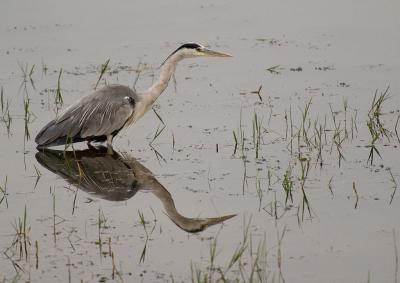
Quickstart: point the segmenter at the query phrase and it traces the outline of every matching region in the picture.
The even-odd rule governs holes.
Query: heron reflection
[[[228,215],[219,217],[205,218],[189,218],[182,215],[176,209],[173,198],[166,188],[155,178],[152,172],[145,167],[137,160],[127,154],[119,154],[114,150],[111,154],[105,147],[101,147],[78,151],[66,151],[46,149],[37,152],[35,156],[38,162],[47,169],[63,178],[70,183],[93,196],[111,201],[123,201],[131,198],[139,191],[144,191],[151,192],[161,201],[168,216],[176,225],[185,231],[190,232],[197,232],[202,231],[208,227],[222,222],[235,216],[236,215]]]

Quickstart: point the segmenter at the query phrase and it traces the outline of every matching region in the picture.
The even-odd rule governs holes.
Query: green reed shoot
[[[356,108],[354,111],[355,112],[353,121],[354,123],[354,128],[357,133],[358,131],[357,122],[357,118],[358,112]]]
[[[260,211],[261,210],[261,206],[263,197],[263,192],[261,186],[261,181],[258,177],[258,173],[257,171],[256,184],[256,190],[257,196],[259,200],[259,206],[258,210]]]
[[[19,62],[18,61],[18,65],[20,68],[24,82],[28,82],[28,78],[32,83],[33,81],[32,76],[34,72],[35,65],[33,64],[30,68],[28,63],[23,64]]]
[[[5,100],[4,93],[4,89],[2,85],[0,92],[0,96],[1,112],[2,116],[0,118],[5,124],[7,129],[8,137],[10,133],[10,128],[12,119],[10,113],[10,103],[8,99]]]
[[[397,190],[398,185],[394,177],[390,168],[388,170],[390,174],[391,180],[392,185],[393,183],[392,189],[393,187],[393,191],[391,195],[390,202],[389,204],[391,204],[394,198],[395,194]]]
[[[0,100],[1,106],[2,116],[4,113],[4,90],[2,85],[1,87],[0,96]]]
[[[308,176],[310,165],[310,160],[305,158],[301,158],[300,155],[298,159],[300,162],[300,170],[301,168],[300,175],[300,186],[302,193],[303,197],[302,204],[302,219],[303,221],[304,217],[305,208],[306,206],[309,214],[309,217],[311,217],[311,209],[309,201],[307,196],[305,192],[305,184]]]
[[[258,96],[261,102],[263,100],[261,94],[262,86],[261,84],[256,92],[255,92]]]
[[[243,171],[242,188],[242,193],[244,196],[245,188],[247,185],[248,187],[247,177],[248,179],[247,172],[247,166],[245,157],[242,157],[243,166],[244,170]]]
[[[61,78],[63,70],[61,67],[58,76],[56,92],[55,98],[55,102],[56,106],[61,106],[63,103],[63,99],[61,91]]]
[[[246,155],[245,154],[245,132],[243,127],[242,116],[242,107],[240,110],[240,117],[238,133],[239,135],[239,143],[241,146],[241,151],[242,155],[241,158],[244,159],[245,159]]]
[[[334,198],[333,187],[332,186],[333,176],[332,176],[329,181],[328,184],[328,188],[332,196],[332,198]]]
[[[385,89],[386,90],[378,95],[378,90],[376,90],[374,95],[370,110],[368,114],[377,118],[378,120],[382,113],[382,106],[383,102],[390,98],[388,93],[389,87],[389,86]]]
[[[399,121],[400,117],[400,115],[398,115],[395,125],[395,133],[398,141],[400,144],[400,139],[397,128],[398,126]]]
[[[382,108],[383,104],[389,97],[388,93],[389,87],[387,87],[386,90],[378,95],[378,90],[376,90],[373,99],[370,110],[369,109],[368,116],[367,127],[368,127],[371,138],[370,144],[366,147],[370,148],[369,155],[367,160],[372,166],[375,152],[380,158],[382,158],[379,151],[376,146],[376,142],[379,141],[380,137],[386,137],[389,141],[389,132],[383,125],[379,117],[382,115]]]
[[[263,100],[261,96],[262,85],[260,85],[258,89],[253,91],[248,92],[251,94],[257,94],[260,101],[264,101]],[[245,93],[240,93],[243,94],[247,94]]]
[[[10,130],[12,119],[12,117],[11,117],[9,109],[7,111],[7,118],[5,120],[8,137],[10,134]]]
[[[380,117],[383,113],[382,110],[383,102],[384,102],[390,98],[389,94],[388,93],[389,87],[387,87],[384,92],[383,92],[378,95],[378,90],[376,90],[373,99],[368,115],[369,119],[368,123],[371,125],[367,126],[372,129],[372,130],[378,132],[380,136],[385,137],[389,140],[389,138],[390,132],[385,128],[380,119]]]
[[[234,150],[233,155],[235,155],[237,150],[238,142],[237,136],[234,130],[231,132],[233,132],[234,144],[235,142],[234,146]]]
[[[31,114],[29,109],[30,103],[30,99],[28,98],[24,98],[24,120],[28,122],[29,122]]]
[[[132,88],[136,93],[136,85],[139,79],[140,75],[143,70],[143,68],[141,68],[142,64],[142,63],[140,60],[135,70],[136,74],[136,75]]]
[[[343,142],[347,139],[345,133],[342,138],[342,133],[343,131],[341,125],[341,121],[337,122],[336,118],[337,112],[334,112],[334,111],[331,104],[329,104],[330,109],[333,123],[334,125],[334,132],[332,138],[331,151],[332,153],[332,149],[334,145],[335,146],[338,153],[338,162],[339,168],[341,165],[341,161],[346,159],[345,158],[342,151],[342,146]]]
[[[236,248],[225,271],[225,273],[232,268],[233,265],[240,260],[244,252],[248,246],[249,234],[249,230],[251,222],[251,217],[249,221],[249,222],[246,223],[246,219],[244,217],[243,222],[243,229],[244,227],[243,234],[243,239],[242,241]]]
[[[161,165],[161,161],[165,162],[163,163],[167,163],[167,162],[163,155],[153,147],[154,146],[150,143],[149,145],[151,150],[152,150],[156,157],[158,162],[159,162],[160,166]]]
[[[202,271],[197,265],[195,267],[192,262],[191,264],[191,279],[192,283],[209,283],[208,278],[207,280],[208,276],[206,271]]]
[[[167,127],[164,125],[158,125],[152,140],[151,140],[150,144],[154,144],[153,143],[160,135],[164,130]]]
[[[345,114],[344,119],[344,127],[345,139],[349,138],[348,137],[347,122],[347,115],[348,105],[348,101],[345,97],[343,100],[344,116]]]
[[[330,110],[331,114],[332,120],[334,124],[335,131],[337,131],[339,128],[336,122],[336,112],[334,112],[334,111],[331,104],[329,103]]]
[[[210,266],[209,268],[210,272],[208,278],[209,282],[212,282],[213,277],[213,273],[215,269],[214,267],[216,255],[217,255],[217,241],[218,233],[210,242],[210,248],[209,252],[210,256]]]
[[[381,158],[382,158],[379,151],[376,146],[375,143],[379,140],[380,134],[375,130],[375,126],[372,120],[371,120],[367,122],[367,126],[369,130],[371,137],[371,141],[369,145],[366,147],[370,148],[369,155],[367,160],[367,164],[369,161],[372,166],[374,158],[374,153],[375,153]]]
[[[103,76],[107,70],[110,60],[111,59],[107,59],[106,62],[101,65],[99,78],[98,79],[95,85],[94,89],[96,90],[98,85],[101,80]]]
[[[254,111],[254,115],[252,123],[253,135],[253,145],[256,152],[256,158],[260,157],[259,156],[259,153],[261,141],[262,129],[262,121],[258,116],[256,112],[257,111]]]
[[[274,191],[274,200],[270,202],[270,203],[263,207],[263,210],[272,217],[274,217],[276,221],[277,220],[282,217],[285,212],[282,212],[284,213],[278,215],[278,211],[279,203],[276,197],[276,191]]]
[[[140,211],[138,211],[138,212],[140,223],[142,226],[146,234],[147,236],[148,234],[146,227],[146,223],[143,213]]]
[[[35,240],[35,251],[36,265],[35,263],[36,270],[38,269],[39,265],[39,245],[37,240]]]
[[[291,174],[292,170],[290,166],[289,166],[287,170],[285,171],[282,182],[282,186],[285,192],[286,196],[285,200],[285,204],[286,206],[289,199],[293,204],[293,197],[292,193],[293,187],[293,182]]]
[[[323,147],[322,136],[323,129],[321,124],[317,125],[317,121],[315,121],[314,126],[314,147],[318,150],[317,161],[320,160],[320,164],[321,168],[323,164],[322,157],[322,151]]]
[[[356,209],[358,205],[359,197],[356,187],[355,183],[353,180],[352,187],[355,194],[356,200],[354,208]]]
[[[345,140],[346,139],[345,136],[341,137],[341,131],[337,130],[335,130],[335,132],[333,136],[333,145],[335,145],[338,153],[338,162],[339,168],[341,165],[341,160],[345,160],[345,158],[342,151],[342,144]],[[338,127],[340,127],[340,122],[339,125]]]
[[[68,148],[71,147],[73,151],[75,158],[75,151],[74,147],[73,138],[70,132],[69,132],[66,137],[66,141],[64,147],[64,152],[63,150],[64,156],[65,157],[66,157],[66,153]],[[71,170],[69,162],[70,160],[66,158],[65,161],[66,164],[69,170],[70,168]]]
[[[29,109],[30,103],[30,99],[26,97],[24,97],[24,119],[25,125],[24,136],[26,139],[27,142],[30,138],[30,134],[28,125],[30,121],[31,113]]]
[[[111,254],[112,264],[112,279],[115,280],[115,274],[117,274],[121,282],[124,282],[122,276],[121,272],[117,269],[115,262],[115,256],[114,252],[109,253]]]
[[[166,125],[163,120],[162,118],[155,109],[154,106],[152,109],[155,114],[161,123],[165,126]]]
[[[142,250],[140,258],[139,263],[142,263],[143,262],[144,264],[145,258],[147,247],[148,241],[148,237],[146,237],[144,246]]]
[[[99,208],[98,211],[97,228],[98,226],[98,240],[94,243],[98,244],[99,248],[99,252],[101,256],[103,253],[103,241],[101,237],[102,233],[103,230],[107,228],[108,228],[107,223],[107,219],[105,216],[103,211]]]
[[[217,243],[217,237],[213,237],[215,238],[210,242],[210,258],[211,270],[214,265],[214,262],[216,257]]]
[[[35,186],[34,184],[34,189],[36,188],[39,181],[42,175],[40,171],[36,166],[35,164],[34,167],[36,175],[35,178],[36,176]]]
[[[174,134],[172,131],[172,149],[175,150],[175,145],[176,143]]]
[[[145,257],[147,248],[148,241],[150,236],[153,232],[156,226],[156,218],[154,218],[154,224],[150,232],[147,229],[147,223],[145,220],[144,215],[142,212],[138,211],[138,212],[140,223],[142,226],[145,232],[145,242],[140,258],[139,263],[141,263],[145,261]],[[155,217],[154,210],[153,212],[153,213]]]
[[[166,127],[166,125],[163,120],[162,118],[153,107],[152,109],[153,111],[161,123],[161,125],[158,125],[155,133],[152,140],[151,139],[150,145],[152,145],[155,140],[159,137]]]
[[[309,129],[311,124],[309,116],[309,112],[312,101],[312,98],[310,98],[310,99],[306,104],[303,111],[302,112],[302,123],[301,128],[303,139],[309,147],[310,144],[310,141],[308,137],[308,129]],[[308,119],[308,125],[306,125],[307,117]]]
[[[279,277],[278,282],[285,282],[284,278],[283,280],[282,269],[282,247],[281,249],[283,239],[285,234],[287,230],[286,225],[285,225],[281,234],[280,235],[278,229],[277,232],[278,244],[277,259],[277,263],[279,271]]]
[[[12,243],[11,247],[16,247],[17,250],[19,250],[19,258],[21,261],[24,257],[27,262],[28,260],[28,246],[31,246],[30,239],[30,233],[31,227],[29,226],[28,228],[27,215],[27,210],[25,205],[23,217],[21,218],[16,219],[13,225],[13,227],[15,231],[15,236]]]
[[[0,191],[1,195],[0,206],[2,202],[5,201],[6,206],[8,209],[8,201],[7,197],[8,195],[7,188],[7,184],[8,178],[6,175],[5,181],[3,186],[0,186]]]
[[[270,67],[265,70],[269,72],[272,74],[279,74],[280,72],[279,73],[278,69],[280,66],[281,65],[277,65]]]
[[[257,273],[257,277],[259,282],[266,282],[269,275],[269,273],[267,270],[267,260],[268,252],[266,242],[266,235],[264,234],[263,240],[258,243],[256,258],[253,264],[252,273],[249,279],[249,282],[254,282],[253,277],[252,275],[254,271]]]
[[[289,111],[290,127],[290,152],[292,155],[293,151],[293,145],[294,129],[293,125],[292,110],[291,106],[290,104]]]
[[[53,194],[53,236],[54,244],[56,245],[57,238],[55,237],[57,237],[56,228],[56,196],[54,192]]]
[[[243,243],[236,247],[236,248],[228,265],[228,267],[226,271],[225,272],[229,270],[242,256],[247,247],[247,243]]]
[[[398,276],[399,264],[399,260],[397,244],[396,230],[393,227],[392,235],[393,233],[393,240],[394,246],[393,244],[394,249],[394,253],[395,269],[394,282],[398,282]]]
[[[286,109],[284,113],[285,125],[285,140],[287,140],[288,136],[288,115]]]

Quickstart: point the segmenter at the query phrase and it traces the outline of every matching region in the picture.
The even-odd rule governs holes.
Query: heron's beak
[[[203,52],[204,56],[213,57],[232,57],[234,56],[224,53],[215,51],[207,49],[203,49],[205,50],[202,50],[202,54]]]

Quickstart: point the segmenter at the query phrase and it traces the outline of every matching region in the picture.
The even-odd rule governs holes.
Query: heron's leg
[[[114,153],[113,147],[111,146],[107,146],[107,154],[109,155],[113,155]]]
[[[107,138],[107,145],[108,147],[112,147],[112,143],[113,137],[112,135],[108,135]]]
[[[107,138],[107,153],[111,155],[114,153],[112,145],[113,136],[112,135],[108,135]]]

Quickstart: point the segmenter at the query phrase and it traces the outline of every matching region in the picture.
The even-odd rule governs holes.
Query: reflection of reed
[[[64,151],[45,149],[36,153],[36,160],[43,166],[54,173],[61,176],[68,182],[82,190],[94,196],[112,201],[121,201],[126,200],[134,196],[139,190],[145,190],[154,194],[162,203],[170,219],[178,226],[182,229],[188,232],[196,232],[204,230],[209,226],[218,224],[236,215],[228,215],[220,217],[210,218],[188,218],[183,216],[176,210],[172,196],[158,181],[150,171],[134,158],[126,154],[121,155],[114,151],[112,154],[108,153],[106,148],[102,148],[93,148],[81,151]]]

